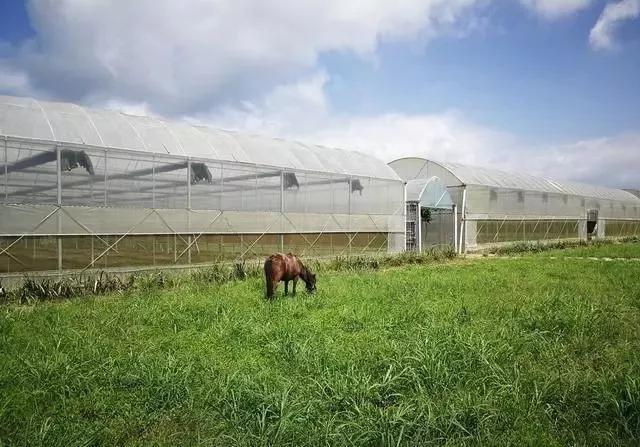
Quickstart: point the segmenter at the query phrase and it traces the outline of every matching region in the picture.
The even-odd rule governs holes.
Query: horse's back
[[[287,280],[300,274],[300,262],[297,257],[297,256],[292,253],[276,253],[269,256],[265,262],[265,273],[269,270],[272,277],[279,277]]]

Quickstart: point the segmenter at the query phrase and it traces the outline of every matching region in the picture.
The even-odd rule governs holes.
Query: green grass
[[[513,256],[521,255],[542,254],[546,256],[554,256],[575,257],[577,252],[580,256],[606,256],[609,254],[614,256],[618,253],[628,255],[623,257],[637,257],[638,251],[640,247],[640,238],[635,236],[617,239],[598,239],[590,241],[580,240],[567,240],[528,242],[516,242],[488,248],[480,251],[480,253],[488,254]]]
[[[543,256],[572,257],[599,257],[622,258],[640,258],[640,240],[634,243],[619,243],[605,244],[592,247],[578,247],[566,249],[560,249],[550,250],[540,254]]]
[[[525,256],[513,260],[493,259],[320,274],[318,295],[264,301],[261,278],[216,285],[188,281],[168,290],[136,290],[119,295],[0,307],[0,444],[19,445],[449,445],[637,445],[640,441],[640,263],[593,262]]]

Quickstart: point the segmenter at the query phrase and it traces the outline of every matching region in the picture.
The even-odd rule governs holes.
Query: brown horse
[[[268,257],[264,265],[266,283],[267,299],[273,299],[275,291],[279,282],[284,280],[285,284],[284,296],[288,295],[288,285],[289,281],[293,281],[293,295],[295,295],[297,282],[299,278],[305,282],[307,292],[312,293],[316,291],[316,276],[304,266],[304,264],[292,253],[285,254],[277,253]]]

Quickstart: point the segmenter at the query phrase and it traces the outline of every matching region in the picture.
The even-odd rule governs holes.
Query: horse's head
[[[316,275],[308,270],[305,269],[304,276],[303,274],[302,279],[305,281],[306,287],[307,292],[311,293],[315,293],[317,289],[316,286]]]

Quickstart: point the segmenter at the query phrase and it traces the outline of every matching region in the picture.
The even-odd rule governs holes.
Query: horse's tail
[[[273,260],[269,257],[265,262],[264,267],[266,287],[266,294],[269,299],[273,298],[274,293],[273,272]]]

